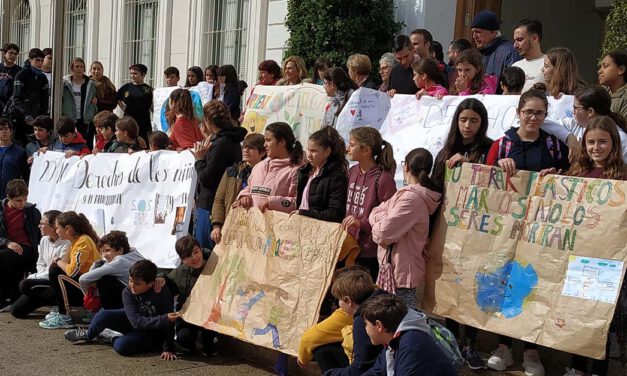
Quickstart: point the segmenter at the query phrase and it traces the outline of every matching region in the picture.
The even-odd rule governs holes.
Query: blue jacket
[[[353,317],[353,358],[352,362],[348,367],[342,368],[332,369],[325,372],[325,376],[358,376],[369,370],[374,364],[379,353],[383,349],[381,345],[373,345],[365,330],[365,323],[361,315],[361,309],[358,309]],[[366,301],[372,297],[389,293],[383,290],[375,290]]]
[[[397,376],[454,376],[458,374],[441,349],[437,347],[429,332],[429,328],[424,314],[410,309],[399,325],[394,337],[387,347],[382,351],[373,367],[362,375],[367,376],[388,376],[392,375]]]
[[[497,37],[485,47],[478,49],[482,56],[485,72],[483,73],[490,75],[495,75],[499,79],[503,69],[510,66],[515,62],[522,59],[514,47],[513,44],[503,37]]]
[[[25,149],[13,143],[5,148],[0,148],[0,198],[6,197],[6,189],[7,183],[11,180],[21,178],[28,182],[30,171],[27,162],[27,155]]]

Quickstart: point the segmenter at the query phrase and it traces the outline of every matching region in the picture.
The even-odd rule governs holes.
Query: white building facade
[[[163,70],[169,66],[178,67],[183,84],[187,67],[197,65],[203,68],[211,64],[233,64],[242,78],[250,84],[257,81],[257,65],[262,60],[271,59],[281,62],[289,33],[286,28],[287,0],[65,0],[65,14],[63,18],[64,64],[77,55],[88,63],[97,59],[104,65],[105,73],[118,86],[128,79],[128,66],[139,61],[149,67],[147,81],[155,87],[163,86]],[[55,0],[0,0],[0,42],[16,42],[20,47],[20,62],[25,59],[29,49],[51,47],[54,33],[53,9]],[[395,0],[397,19],[405,23],[404,32],[420,27],[427,28],[446,46],[453,38],[456,0]]]

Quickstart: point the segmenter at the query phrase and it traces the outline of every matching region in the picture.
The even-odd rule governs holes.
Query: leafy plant
[[[372,59],[373,67],[377,65],[379,57],[384,53],[391,51],[394,34],[400,30],[402,23],[394,21],[394,0],[288,0],[288,14],[286,20],[286,25],[290,33],[284,57],[295,55],[302,57],[310,68],[318,57],[323,56],[327,58],[336,66],[344,66],[349,55],[356,53],[368,55]]]
[[[618,50],[627,50],[627,34],[625,31],[627,28],[627,0],[612,0],[612,7],[606,19],[606,34],[601,53],[601,58],[611,51]]]

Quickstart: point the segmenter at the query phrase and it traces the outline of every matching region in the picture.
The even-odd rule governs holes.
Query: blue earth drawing
[[[518,316],[523,310],[523,306],[526,300],[537,285],[538,281],[538,276],[535,270],[531,264],[524,265],[515,260],[509,260],[493,271],[477,272],[475,277],[476,291],[476,302],[482,311],[489,313],[500,313],[506,318],[512,318]]]
[[[194,91],[190,91],[191,96],[195,114],[198,120],[202,121],[203,117],[203,106],[202,102],[201,97],[198,93]],[[163,106],[161,108],[160,123],[161,121],[161,130],[167,133],[169,130],[169,126],[166,119],[166,113],[169,108],[169,96],[164,102]]]

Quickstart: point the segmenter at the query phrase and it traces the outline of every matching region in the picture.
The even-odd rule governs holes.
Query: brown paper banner
[[[599,359],[604,357],[607,334],[624,277],[627,258],[627,221],[625,195],[627,188],[624,181],[592,179],[554,175],[541,177],[535,172],[519,171],[510,178],[498,167],[466,163],[446,173],[446,200],[439,213],[434,235],[431,240],[426,293],[423,307],[435,313],[475,327],[568,352]]]
[[[231,210],[222,231],[222,241],[214,250],[182,311],[182,316],[185,321],[256,344],[296,356],[300,338],[305,330],[317,322],[318,314],[324,296],[330,284],[333,271],[346,233],[341,230],[339,224],[320,221],[305,217],[273,211],[262,213],[255,207],[247,211],[241,208]]]

